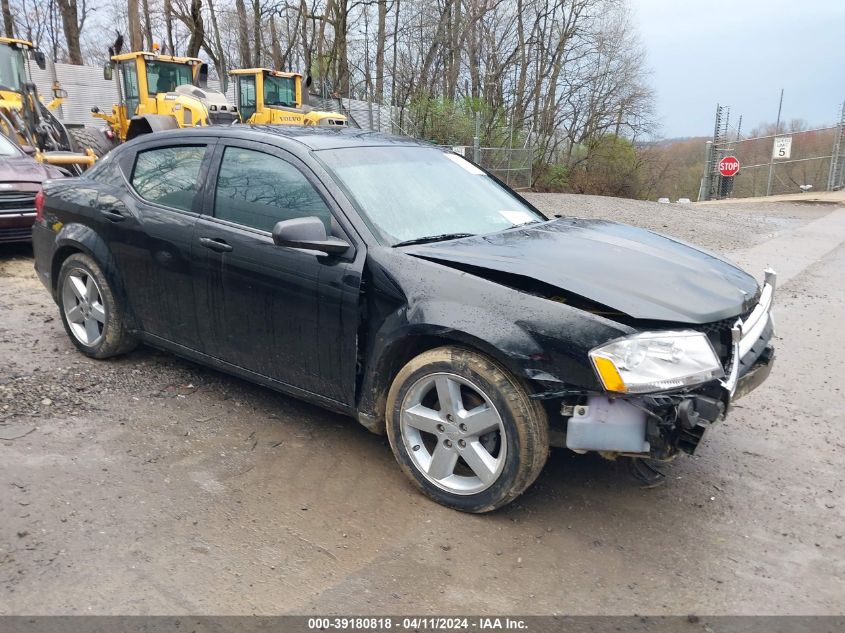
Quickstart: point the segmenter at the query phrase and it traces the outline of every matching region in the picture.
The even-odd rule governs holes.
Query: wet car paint
[[[460,263],[486,270],[505,272],[541,281],[554,287],[591,300],[637,319],[699,324],[717,321],[741,313],[756,294],[758,287],[754,278],[722,258],[644,229],[602,220],[559,219],[539,225],[510,230],[495,234],[412,247],[409,251],[416,255],[445,263]]]
[[[126,306],[135,333],[150,344],[358,418],[374,432],[384,431],[384,400],[395,372],[418,353],[444,344],[463,345],[485,352],[521,378],[533,396],[546,399],[552,412],[562,397],[602,392],[586,354],[591,348],[638,330],[638,323],[697,323],[739,315],[758,290],[754,279],[721,259],[656,234],[612,223],[561,220],[485,236],[423,246],[392,248],[381,246],[314,154],[316,149],[363,144],[419,145],[414,141],[351,131],[240,127],[235,129],[165,132],[118,147],[94,175],[46,185],[45,224],[35,228],[36,269],[55,297],[55,279],[62,260],[74,248],[91,254],[102,266]],[[274,246],[269,235],[249,230],[227,232],[227,239],[238,240],[239,258],[198,248],[197,239],[216,229],[203,214],[213,196],[213,163],[224,144],[259,143],[267,152],[279,152],[301,165],[329,202],[342,237],[350,243],[350,251],[337,257]],[[126,182],[139,149],[181,143],[208,143],[209,151],[200,176],[202,187],[191,211],[177,211],[138,199]],[[501,272],[545,284],[540,290],[496,278],[491,272]],[[116,209],[125,217],[116,223],[106,212]]]

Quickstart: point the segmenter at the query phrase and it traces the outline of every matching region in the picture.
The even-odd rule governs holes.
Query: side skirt
[[[295,387],[269,377],[227,362],[189,348],[160,337],[146,333],[139,332],[135,334],[147,345],[192,361],[211,368],[240,378],[331,411],[357,418],[357,410],[353,407],[343,403],[312,392]]]

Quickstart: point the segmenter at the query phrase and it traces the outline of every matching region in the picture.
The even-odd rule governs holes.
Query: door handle
[[[120,222],[125,220],[125,216],[118,211],[111,209],[107,209],[105,210],[101,210],[101,214],[108,219],[113,222]]]
[[[200,237],[199,242],[202,246],[218,252],[229,252],[233,250],[233,247],[220,238],[215,239],[206,237]]]

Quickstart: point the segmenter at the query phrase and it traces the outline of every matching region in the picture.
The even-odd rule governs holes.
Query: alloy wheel
[[[450,373],[433,373],[420,378],[408,391],[401,407],[400,424],[403,441],[412,462],[423,476],[437,486],[453,494],[472,495],[487,489],[494,484],[503,470],[508,448],[502,418],[489,396],[479,387],[463,377]]]
[[[92,275],[83,269],[75,268],[69,272],[65,278],[62,290],[62,300],[64,312],[69,328],[76,339],[85,346],[95,346],[102,338],[106,322],[106,312],[102,301],[101,290]]]

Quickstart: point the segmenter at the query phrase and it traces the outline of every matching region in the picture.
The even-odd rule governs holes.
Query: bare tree
[[[128,11],[127,15],[128,19],[129,45],[132,51],[138,51],[143,49],[143,41],[142,32],[139,9],[139,0],[128,0]]]
[[[235,0],[235,4],[237,16],[237,20],[239,44],[240,62],[241,67],[248,67],[251,63],[252,56],[251,52],[249,28],[244,0]]]
[[[0,0],[0,8],[2,9],[2,13],[4,25],[4,33],[7,38],[14,38],[14,21],[13,19],[9,0]]]
[[[83,60],[80,43],[80,34],[84,25],[85,19],[88,13],[85,0],[82,0],[81,10],[77,11],[77,0],[56,0],[58,8],[60,12],[68,55],[68,63],[82,66]]]

